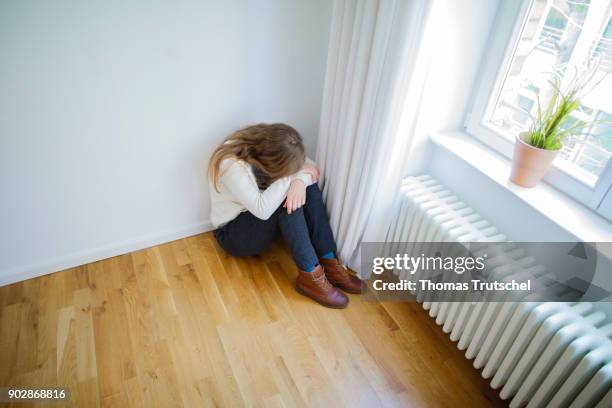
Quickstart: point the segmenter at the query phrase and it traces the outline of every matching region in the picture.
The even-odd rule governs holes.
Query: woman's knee
[[[317,183],[314,183],[306,188],[306,201],[307,203],[309,199],[321,199],[322,201],[322,194],[319,188]]]

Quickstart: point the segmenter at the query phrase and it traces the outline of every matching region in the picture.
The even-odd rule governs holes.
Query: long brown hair
[[[259,124],[246,127],[237,131],[228,137],[224,141],[214,152],[211,158],[208,170],[215,189],[219,192],[218,187],[220,175],[220,166],[223,160],[230,158],[236,158],[244,161],[254,167],[263,178],[258,180],[259,188],[265,188],[276,180],[298,172],[305,162],[305,153],[302,139],[299,133],[292,127],[281,123],[273,124]]]

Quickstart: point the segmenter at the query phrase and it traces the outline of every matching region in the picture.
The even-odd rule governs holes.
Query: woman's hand
[[[320,173],[320,172],[317,166],[313,164],[307,163],[305,164],[304,164],[301,171],[303,172],[311,175],[312,181],[313,183],[317,183],[319,179]]]
[[[286,200],[284,206],[289,214],[301,207],[305,204],[306,196],[306,188],[305,183],[299,179],[295,179],[291,181],[287,194]]]

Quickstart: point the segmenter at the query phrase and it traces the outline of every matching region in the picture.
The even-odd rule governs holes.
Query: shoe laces
[[[321,274],[320,276],[313,276],[313,280],[317,286],[327,292],[331,290],[332,286],[327,279],[325,274]]]

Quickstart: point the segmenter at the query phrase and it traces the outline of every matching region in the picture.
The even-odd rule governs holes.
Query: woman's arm
[[[232,161],[222,170],[221,182],[227,188],[237,201],[241,203],[244,207],[256,217],[264,220],[268,219],[281,204],[285,198],[290,184],[293,179],[299,179],[303,181],[306,186],[312,184],[310,175],[305,173],[299,173],[293,176],[280,179],[274,182],[265,191],[260,191],[248,168],[244,163],[237,161]]]
[[[283,206],[286,208],[288,213],[290,214],[297,209],[301,207],[305,204],[306,191],[306,187],[310,185],[318,182],[320,174],[315,162],[308,158],[306,158],[306,162],[302,168],[298,175],[308,175],[310,178],[310,182],[304,181],[303,183],[291,182],[287,193],[287,197]]]
[[[319,179],[320,173],[319,169],[315,162],[309,158],[307,157],[305,161],[305,163],[301,171],[301,173],[306,173],[310,175],[311,177],[312,183],[317,183]]]

